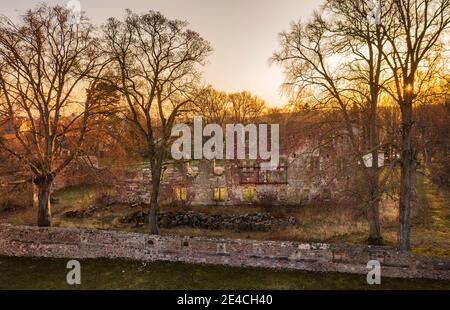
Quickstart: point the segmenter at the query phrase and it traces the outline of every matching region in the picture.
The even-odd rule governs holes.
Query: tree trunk
[[[379,198],[374,195],[372,196],[371,199],[369,203],[368,218],[369,226],[369,234],[368,243],[372,245],[379,245],[383,244],[383,240],[381,235],[381,231],[379,215],[379,202],[380,204]]]
[[[152,235],[157,235],[159,234],[157,217],[158,213],[157,211],[159,190],[160,186],[161,174],[161,169],[158,164],[156,168],[155,166],[151,171],[152,177],[152,187],[150,207],[149,218],[150,230]]]
[[[381,234],[380,219],[379,208],[380,200],[379,177],[380,173],[378,157],[379,149],[379,136],[377,124],[377,114],[378,90],[372,90],[371,111],[369,121],[369,139],[370,143],[368,148],[372,150],[371,154],[372,156],[372,167],[369,167],[367,172],[368,174],[369,193],[368,197],[369,205],[368,213],[369,233],[368,244],[381,245],[383,242]]]
[[[51,227],[51,208],[50,197],[51,193],[52,177],[38,177],[35,181],[38,191],[38,218],[37,222],[39,227]]]
[[[412,132],[412,94],[406,94],[403,105],[401,108],[402,112],[402,124],[401,147],[401,170],[400,191],[399,214],[398,245],[399,250],[406,251],[410,250],[410,236],[411,214],[412,175],[413,167]]]
[[[374,167],[370,168],[369,183],[368,211],[367,214],[369,225],[369,234],[368,243],[374,245],[382,245],[383,241],[381,234],[380,220],[379,209],[380,200],[379,193],[379,169],[374,165],[378,165],[378,160],[376,159],[371,161]],[[371,154],[374,155],[374,153]]]

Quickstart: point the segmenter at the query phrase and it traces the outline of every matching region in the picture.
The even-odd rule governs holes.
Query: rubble
[[[177,212],[166,212],[158,214],[158,222],[160,227],[165,228],[170,228],[182,226],[212,230],[254,231],[265,232],[271,231],[275,229],[282,229],[287,227],[297,225],[297,220],[293,217],[277,218],[268,213],[258,213],[236,214],[231,215],[213,214],[200,213],[192,211],[181,211]],[[140,226],[148,223],[148,212],[138,211],[124,217],[120,221],[123,223],[133,223]]]

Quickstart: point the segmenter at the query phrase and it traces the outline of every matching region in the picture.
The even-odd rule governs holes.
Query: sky
[[[321,0],[79,0],[83,11],[85,11],[94,24],[101,25],[109,16],[120,17],[124,15],[124,11],[128,8],[137,13],[142,13],[150,10],[159,11],[169,18],[188,21],[191,29],[197,31],[212,44],[214,51],[210,57],[207,65],[203,68],[204,74],[204,83],[213,85],[217,89],[229,92],[248,90],[266,101],[269,106],[282,106],[289,100],[279,91],[283,80],[282,68],[275,64],[270,65],[268,60],[272,54],[278,47],[278,33],[289,28],[291,22],[309,18],[314,10],[320,6]],[[66,5],[67,0],[16,0],[1,2],[0,13],[13,19],[25,10],[43,2],[53,5],[58,4]]]

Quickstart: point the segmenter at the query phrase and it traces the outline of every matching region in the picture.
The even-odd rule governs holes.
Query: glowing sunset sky
[[[102,24],[109,16],[121,17],[127,7],[138,14],[149,10],[159,11],[171,19],[187,20],[190,24],[190,28],[198,32],[206,39],[210,41],[214,49],[214,53],[209,57],[209,63],[204,69],[204,79],[206,84],[211,84],[216,88],[230,92],[235,91],[248,90],[266,100],[269,105],[282,105],[288,100],[280,95],[279,87],[283,80],[282,69],[275,65],[269,66],[268,59],[278,47],[277,33],[288,28],[291,21],[308,18],[311,14],[320,4],[321,0],[80,0],[82,8],[96,25]],[[13,1],[2,1],[1,13],[13,18],[25,10],[43,2],[51,4],[65,4],[67,0],[15,0]]]

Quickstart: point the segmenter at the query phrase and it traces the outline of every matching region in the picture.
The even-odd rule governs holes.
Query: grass
[[[108,193],[112,190],[104,186],[74,186],[76,187],[71,187],[55,192],[54,197],[56,197],[58,201],[55,205],[61,207],[71,207],[75,209],[85,207],[93,203],[98,196],[103,193]],[[59,207],[57,211],[61,211]]]
[[[413,239],[413,252],[418,254],[437,255],[445,255],[450,256],[450,192],[441,190],[428,179],[422,176],[417,176],[414,181],[418,197],[417,215],[413,221],[412,233]]]
[[[0,257],[0,289],[33,289],[61,289],[65,290],[78,289],[92,290],[97,289],[141,289],[164,290],[195,290],[199,289],[222,290],[260,290],[271,289],[280,290],[289,289],[293,290],[316,289],[418,289],[441,289],[450,290],[450,281],[439,281],[420,279],[396,279],[382,278],[382,284],[378,286],[371,286],[367,284],[365,275],[355,275],[327,273],[327,274],[296,271],[273,270],[257,268],[238,268],[221,266],[195,265],[168,262],[146,263],[121,260],[95,259],[81,260],[81,278],[82,284],[78,286],[69,286],[66,282],[67,269],[66,264],[68,260],[62,259],[12,258]]]
[[[86,208],[96,200],[99,195],[111,192],[110,188],[102,186],[77,186],[75,187],[71,187],[55,192],[54,197],[57,198],[57,203],[52,203],[52,219],[55,224],[59,224],[64,217],[63,215],[66,211]],[[24,207],[20,208],[16,208],[6,211],[0,213],[0,223],[7,223],[15,225],[19,225],[32,226],[36,225],[37,217],[37,209],[33,207]]]

